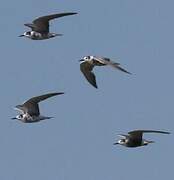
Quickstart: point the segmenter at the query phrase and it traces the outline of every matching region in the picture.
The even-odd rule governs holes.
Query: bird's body
[[[23,113],[19,114],[21,115],[18,115],[14,118],[11,119],[16,119],[22,121],[20,122],[29,123],[38,122],[42,120],[49,119],[53,118],[51,117],[49,117],[40,115],[40,112],[38,103],[48,98],[58,95],[65,94],[62,92],[58,93],[50,93],[39,96],[38,96],[31,98],[25,102],[21,105],[18,105],[14,108],[17,110]]]
[[[171,133],[163,131],[149,130],[135,130],[127,133],[129,134],[127,135],[120,134],[119,136],[123,138],[117,141],[119,142],[114,143],[114,145],[118,144],[128,147],[136,147],[148,145],[150,143],[154,143],[154,141],[149,141],[142,138],[144,132],[145,133],[156,133],[169,134]]]
[[[44,120],[54,118],[52,117],[48,117],[39,115],[39,116],[32,115],[32,117],[30,114],[26,113],[25,114],[21,114],[15,117],[17,118],[14,119],[17,119],[22,122],[25,123],[31,123],[38,122]]]
[[[43,40],[52,38],[56,36],[61,36],[61,34],[51,33],[41,33],[34,31],[27,31],[29,32],[25,32],[24,35],[26,37],[33,40]]]
[[[74,15],[78,13],[68,12],[70,13],[62,13],[49,15],[40,17],[36,19],[31,23],[23,24],[26,26],[32,29],[31,30],[31,31],[26,32],[22,35],[20,35],[20,37],[24,37],[23,36],[33,40],[42,40],[52,38],[56,36],[60,36],[63,34],[50,33],[49,30],[49,21],[55,19],[55,18],[59,18],[65,16]]]
[[[85,56],[84,58],[80,60],[81,64],[80,62],[80,69],[83,74],[90,84],[96,88],[98,88],[97,86],[95,74],[92,71],[95,66],[104,66],[109,65],[121,71],[126,73],[131,74],[131,73],[121,67],[120,68],[120,64],[112,61],[108,58],[104,57],[88,56]]]

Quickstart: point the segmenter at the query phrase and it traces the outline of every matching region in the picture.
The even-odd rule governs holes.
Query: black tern
[[[31,23],[23,24],[26,26],[32,29],[32,31],[25,32],[24,34],[19,36],[20,37],[24,37],[22,36],[29,38],[33,40],[42,40],[52,38],[56,36],[60,36],[63,34],[50,33],[49,30],[49,21],[53,19],[62,17],[72,15],[78,14],[73,12],[69,12],[67,13],[62,13],[49,15],[40,17],[36,19]]]
[[[41,116],[40,114],[39,107],[38,103],[48,98],[58,95],[65,94],[62,92],[58,92],[60,93],[50,93],[39,96],[33,97],[28,100],[21,105],[18,105],[14,108],[17,110],[23,113],[11,119],[16,119],[21,121],[25,123],[29,123],[38,122],[42,120],[49,119],[54,118],[52,117]]]
[[[98,88],[97,86],[95,74],[92,71],[95,66],[102,66],[109,65],[126,73],[131,74],[131,73],[121,67],[120,68],[120,64],[112,61],[108,58],[104,57],[90,56],[84,56],[86,57],[82,57],[84,58],[78,61],[82,62],[80,64],[80,69],[83,74],[90,84],[96,88]]]
[[[113,144],[115,145],[119,144],[127,147],[136,147],[148,145],[150,143],[154,143],[154,141],[150,141],[143,139],[143,133],[156,133],[169,134],[171,133],[163,131],[149,130],[136,130],[128,132],[128,135],[125,135],[121,134],[117,136],[119,136],[123,138],[124,139],[117,140],[119,141]]]

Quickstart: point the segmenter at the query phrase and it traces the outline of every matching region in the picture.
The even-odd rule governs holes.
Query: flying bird
[[[53,118],[54,117],[49,117],[40,115],[39,104],[39,102],[46,100],[48,98],[58,95],[65,94],[62,92],[58,92],[60,93],[50,93],[39,96],[33,97],[28,100],[21,105],[18,105],[14,108],[17,110],[21,112],[21,114],[16,116],[17,117],[15,117],[11,119],[16,119],[21,121],[25,123],[29,123],[38,122],[42,120],[49,119]]]
[[[120,68],[120,64],[112,61],[108,58],[104,57],[88,56],[83,57],[81,60],[78,61],[82,62],[80,64],[80,69],[83,74],[89,83],[96,88],[98,88],[97,86],[95,74],[92,71],[95,66],[102,66],[109,65],[119,70],[128,74],[132,74],[131,73],[121,67]]]
[[[169,134],[171,133],[163,131],[149,130],[136,130],[128,132],[128,135],[121,134],[117,136],[119,136],[123,139],[117,140],[119,141],[113,144],[115,145],[119,144],[127,147],[136,147],[148,145],[150,143],[154,143],[154,141],[151,141],[143,139],[143,133],[156,133]]]
[[[23,24],[26,26],[32,29],[31,30],[31,31],[26,32],[18,37],[25,37],[29,38],[33,40],[42,40],[52,38],[56,36],[60,36],[63,34],[50,33],[49,30],[49,21],[54,19],[57,18],[63,17],[65,16],[74,15],[78,13],[73,12],[70,12],[66,13],[62,13],[49,15],[40,17],[36,19],[31,23]]]

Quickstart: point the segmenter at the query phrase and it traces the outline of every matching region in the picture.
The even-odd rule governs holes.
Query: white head
[[[33,31],[27,31],[29,32],[24,32],[24,34],[19,36],[20,37],[25,37],[36,40],[40,40],[45,39],[45,37],[43,38],[41,33]],[[49,38],[51,37],[46,37],[46,39]]]
[[[121,145],[125,145],[126,143],[126,139],[122,139],[118,140],[115,144],[114,142],[114,145],[120,144]]]
[[[15,117],[10,119],[16,120],[14,119],[20,120],[24,119],[24,115],[22,114],[18,115]]]
[[[19,36],[20,37],[26,37],[30,38],[31,36],[31,31],[27,31],[29,32],[23,32],[25,33]]]
[[[91,56],[84,56],[81,60],[78,60],[81,62],[94,60],[92,59],[95,57]]]

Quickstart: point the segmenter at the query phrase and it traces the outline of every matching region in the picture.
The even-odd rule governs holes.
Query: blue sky
[[[157,142],[146,147],[131,149],[113,145],[119,133],[124,133],[136,129],[146,129],[165,130],[173,132],[174,124],[173,117],[174,93],[173,76],[174,59],[173,46],[174,38],[173,34],[174,30],[173,18],[174,14],[173,8],[174,4],[173,0],[149,0],[145,1],[131,0],[116,0],[104,1],[94,0],[82,1],[78,0],[74,1],[24,0],[13,1],[7,0],[1,2],[0,12],[1,32],[1,60],[0,70],[1,92],[1,115],[0,138],[1,145],[0,156],[0,179],[7,180],[32,180],[38,179],[46,180],[50,179],[59,180],[112,180],[139,179],[143,180],[152,179],[173,179],[173,152],[174,148],[173,135],[146,134],[145,138]],[[15,105],[19,104],[31,97],[54,91],[64,91],[65,95],[52,98],[40,104],[42,114],[56,117],[54,119],[32,124],[24,124],[18,121],[13,121],[9,119],[17,114],[13,109]],[[78,15],[61,18],[51,22],[50,32],[65,34],[63,36],[43,41],[33,41],[25,38],[21,38],[17,36],[29,29],[22,24],[30,22],[35,18],[40,16],[60,12],[78,12]],[[99,89],[93,88],[85,79],[79,69],[79,59],[86,55],[106,56],[117,62],[121,63],[122,67],[133,73],[131,76],[115,70],[109,67],[94,68]]]

